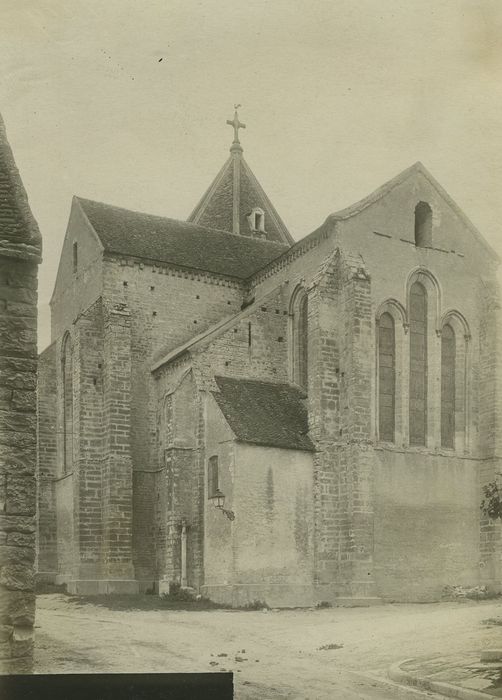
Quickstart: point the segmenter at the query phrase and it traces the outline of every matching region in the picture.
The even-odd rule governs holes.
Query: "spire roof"
[[[12,152],[8,143],[4,124],[0,115],[0,254],[13,257],[28,258],[40,261],[41,247],[41,238],[38,226],[31,212],[26,193],[14,160]]]
[[[240,105],[236,105],[233,120],[227,120],[227,124],[234,128],[234,139],[230,148],[231,154],[202,198],[188,218],[188,222],[237,234],[290,245],[294,242],[285,225],[243,157],[243,150],[239,140],[239,129],[247,127],[239,119],[237,109]]]

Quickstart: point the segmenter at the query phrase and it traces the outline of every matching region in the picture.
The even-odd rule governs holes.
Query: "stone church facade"
[[[174,582],[216,600],[239,606],[255,599],[274,606],[437,600],[445,585],[485,585],[501,590],[501,529],[480,516],[481,487],[501,468],[502,432],[501,310],[496,281],[498,257],[454,202],[419,162],[356,204],[327,218],[319,228],[295,243],[243,157],[237,115],[229,159],[186,222],[148,215],[74,197],[52,302],[52,343],[39,357],[39,576],[64,584],[74,593],[166,591]]]

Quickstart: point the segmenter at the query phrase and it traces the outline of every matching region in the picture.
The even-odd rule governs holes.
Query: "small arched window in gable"
[[[415,282],[410,289],[409,308],[410,361],[409,408],[409,437],[411,445],[426,445],[427,405],[427,299],[425,287],[419,282]]]
[[[455,433],[455,396],[456,392],[455,379],[456,351],[456,342],[455,333],[451,325],[448,324],[443,327],[441,337],[441,447],[454,449]]]
[[[214,497],[219,489],[219,469],[218,456],[214,455],[209,458],[208,465],[208,498],[210,499]]]
[[[247,216],[247,218],[251,231],[254,232],[265,233],[265,213],[261,208],[255,207]]]
[[[293,344],[292,350],[293,368],[293,381],[307,391],[308,385],[308,297],[304,290],[301,290],[295,300],[293,308],[293,336],[292,340]]]
[[[432,247],[432,210],[429,204],[425,202],[419,202],[415,209],[415,245],[418,247]]]
[[[63,469],[64,473],[70,472],[73,467],[73,352],[71,338],[68,332],[63,340],[61,362],[62,376],[62,391],[63,445]]]
[[[379,401],[379,439],[385,441],[394,443],[395,424],[395,329],[393,316],[386,312],[380,317],[378,327],[378,363],[379,375],[378,379]]]

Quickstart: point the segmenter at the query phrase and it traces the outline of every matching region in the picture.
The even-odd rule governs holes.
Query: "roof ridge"
[[[238,236],[229,231],[206,226],[193,222],[157,214],[151,214],[140,210],[130,209],[120,206],[86,198],[74,194],[73,199],[83,205],[85,215],[87,215],[85,208],[86,203],[99,206],[107,209],[159,220],[165,222],[170,222],[187,228],[187,230],[192,229],[231,236],[233,238],[244,238],[248,240],[258,241],[261,244],[270,244],[276,246],[280,246],[284,248],[287,244],[278,241],[258,239],[254,239],[250,237]],[[91,226],[95,229],[91,219],[88,220]],[[96,232],[99,237],[99,232]]]
[[[230,155],[221,168],[214,180],[209,186],[187,219],[187,222],[197,223],[198,218],[200,218],[201,211],[206,203],[214,193],[226,174],[226,170],[232,165],[232,155]]]
[[[263,188],[245,159],[243,155],[240,160],[241,166],[247,173],[253,184],[265,200],[270,214],[274,220],[276,226],[282,233],[291,246],[295,243],[295,242],[277,211]]]

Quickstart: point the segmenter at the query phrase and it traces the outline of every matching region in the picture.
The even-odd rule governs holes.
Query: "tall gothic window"
[[[454,448],[455,426],[455,395],[456,391],[455,382],[456,340],[454,331],[451,325],[447,324],[442,328],[441,344],[441,447]]]
[[[216,493],[219,489],[219,473],[218,456],[214,455],[209,458],[208,465],[208,498],[212,498]]]
[[[73,354],[71,338],[67,333],[63,341],[62,352],[62,387],[63,409],[63,469],[65,473],[71,471],[73,467]]]
[[[394,442],[395,422],[395,336],[394,320],[390,313],[383,313],[379,320],[378,333],[379,403],[379,440]]]
[[[409,417],[409,437],[411,445],[426,445],[427,404],[427,305],[426,290],[419,282],[415,282],[410,289],[409,312],[410,356]]]
[[[293,311],[293,381],[306,390],[308,386],[308,298],[305,292],[302,290],[295,300]]]

